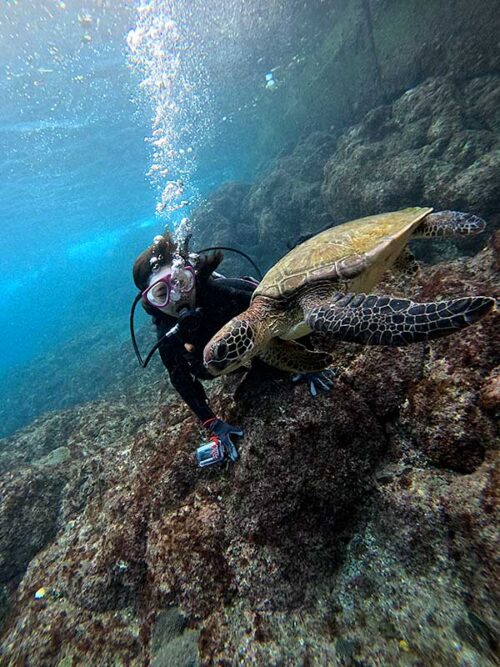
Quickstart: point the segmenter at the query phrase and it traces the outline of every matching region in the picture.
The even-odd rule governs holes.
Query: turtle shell
[[[415,228],[424,217],[432,212],[432,208],[409,208],[404,210],[366,217],[345,223],[323,231],[294,248],[275,264],[265,275],[254,294],[278,299],[287,297],[303,286],[318,280],[349,280],[352,291],[357,291],[370,289],[401,252]]]

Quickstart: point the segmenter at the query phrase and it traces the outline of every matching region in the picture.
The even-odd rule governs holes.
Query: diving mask
[[[168,266],[160,272],[152,277],[150,286],[142,292],[142,296],[147,300],[149,304],[159,309],[169,309],[177,303],[181,301],[186,301],[195,288],[195,274],[194,269],[190,266],[184,266],[176,268]]]

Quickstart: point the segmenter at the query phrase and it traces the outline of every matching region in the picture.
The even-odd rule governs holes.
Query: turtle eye
[[[226,358],[228,350],[228,347],[226,343],[222,341],[222,342],[218,343],[216,347],[214,348],[213,353],[213,357],[215,361],[221,361]]]

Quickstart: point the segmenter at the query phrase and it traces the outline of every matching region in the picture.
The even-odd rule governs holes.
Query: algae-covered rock
[[[156,654],[162,645],[171,641],[182,634],[186,627],[187,622],[187,618],[181,613],[179,609],[174,607],[166,610],[160,611],[156,616],[154,625],[152,629],[151,638],[151,651]]]
[[[158,652],[153,657],[151,663],[151,667],[195,667],[199,666],[197,645],[198,633],[192,630],[188,630],[182,635],[172,640],[168,643],[162,646]]]
[[[57,664],[57,667],[73,667],[74,662],[72,656],[66,656],[60,660]]]
[[[8,592],[5,586],[0,586],[0,632],[2,631],[4,623],[6,619],[9,612],[9,599]]]
[[[7,582],[23,573],[27,565],[34,555],[52,539],[56,531],[62,490],[67,478],[67,474],[54,470],[38,470],[33,468],[20,471],[15,474],[8,473],[0,479],[0,582]]]
[[[253,223],[257,231],[259,241],[262,248],[271,247],[276,257],[285,253],[288,245],[296,241],[300,236],[316,232],[334,223],[320,195],[324,165],[334,149],[335,143],[334,137],[326,133],[315,132],[310,134],[296,145],[290,154],[279,158],[276,162],[251,189],[245,202],[249,218]]]
[[[472,472],[481,464],[487,451],[497,448],[498,434],[495,412],[484,398],[485,387],[490,386],[498,370],[498,360],[500,356],[500,338],[498,313],[494,313],[476,327],[465,330],[460,336],[447,338],[436,343],[424,354],[421,379],[413,384],[407,400],[401,411],[400,422],[405,431],[405,438],[412,437],[415,451],[422,452],[432,464],[463,472]],[[445,293],[454,297],[464,293],[478,294],[485,292],[494,293],[498,277],[493,270],[494,259],[490,249],[479,254],[470,261],[459,260],[445,267],[438,265],[429,269],[419,282],[418,299],[424,301],[442,297]]]
[[[151,633],[150,649],[151,663],[152,667],[195,667],[199,664],[197,644],[199,632],[186,629],[187,618],[176,607],[158,613],[155,620]]]
[[[71,453],[68,447],[59,447],[53,450],[46,456],[36,461],[37,465],[42,466],[54,466],[59,465],[68,461],[71,457]]]
[[[500,140],[498,132],[499,75],[489,74],[470,80],[432,79],[408,91],[390,106],[382,107],[369,113],[358,126],[353,127],[340,138],[336,149],[325,169],[323,193],[330,212],[336,220],[354,219],[365,215],[417,205],[431,205],[438,209],[469,210],[486,217],[499,214],[498,203],[500,196]]]

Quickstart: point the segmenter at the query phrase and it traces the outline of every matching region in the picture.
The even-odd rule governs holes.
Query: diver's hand
[[[307,382],[309,391],[312,397],[317,396],[319,392],[325,393],[330,391],[333,385],[333,380],[335,376],[334,370],[327,369],[316,373],[295,374],[292,378],[292,382]]]
[[[222,444],[228,456],[233,462],[239,460],[239,455],[235,445],[232,440],[233,437],[239,438],[243,437],[244,433],[240,428],[231,425],[218,418],[213,418],[205,423],[204,421],[204,426],[217,436],[219,440]]]

